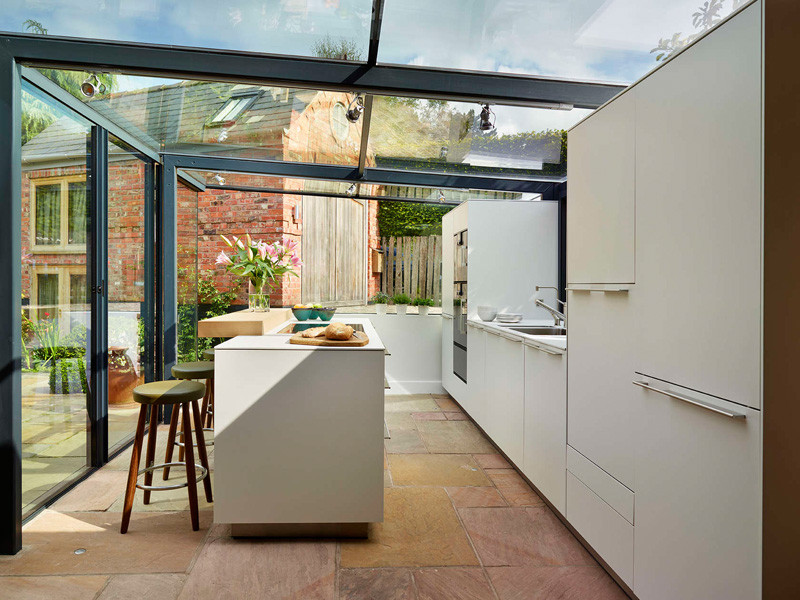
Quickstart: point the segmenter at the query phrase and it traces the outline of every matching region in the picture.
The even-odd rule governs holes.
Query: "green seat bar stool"
[[[198,481],[203,480],[207,502],[213,502],[209,472],[209,465],[204,440],[203,427],[196,425],[202,422],[198,402],[205,394],[205,387],[201,382],[173,380],[147,383],[136,387],[133,391],[133,400],[141,405],[134,441],[124,501],[120,533],[125,534],[128,530],[136,488],[144,490],[144,505],[149,504],[151,491],[169,490],[187,487],[188,491],[192,527],[196,532],[199,528],[199,518],[197,488]],[[185,461],[172,463],[168,460],[159,464],[154,464],[158,423],[158,408],[162,406],[171,406],[175,415],[180,409],[183,413],[183,435],[186,440],[192,440],[192,420],[195,424],[194,433],[196,437],[200,465],[195,465],[193,444],[186,444]],[[172,485],[152,486],[153,471],[170,467],[186,467],[186,482]],[[139,470],[148,407],[150,411],[150,425],[148,436],[145,468]],[[144,473],[144,484],[138,484],[138,478]]]
[[[205,380],[205,389],[202,406],[200,413],[200,423],[204,432],[213,432],[212,424],[213,420],[214,386],[214,363],[210,361],[194,361],[174,365],[171,370],[173,377],[179,380]],[[166,457],[166,463],[171,462],[174,446],[179,446],[179,461],[184,461],[185,443],[183,434],[178,429],[178,411],[173,411],[170,422],[167,444]],[[163,471],[163,479],[167,480],[169,476],[169,466]],[[205,445],[213,445],[213,440],[209,440]]]
[[[203,356],[204,360],[209,361],[214,361],[215,355],[215,348],[211,348],[209,349],[205,349],[203,352]]]

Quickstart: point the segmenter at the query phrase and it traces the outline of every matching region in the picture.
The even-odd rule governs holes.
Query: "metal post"
[[[16,554],[22,547],[22,533],[21,390],[21,158],[21,86],[18,67],[11,56],[0,50],[0,141],[0,216],[0,280],[4,283],[0,288],[0,491],[0,554]]]
[[[89,465],[95,467],[101,467],[108,459],[108,278],[107,272],[108,252],[107,232],[108,228],[108,131],[98,125],[92,125],[89,146],[89,179],[91,183],[90,198],[90,245],[87,263],[90,272],[91,334],[90,346],[91,358],[91,383],[87,401],[90,425],[88,433]]]
[[[177,311],[177,187],[175,163],[165,158],[163,166],[163,174],[159,207],[159,222],[156,229],[160,259],[161,310],[162,316],[161,330],[163,367],[162,378],[166,378],[177,361],[178,316]]]

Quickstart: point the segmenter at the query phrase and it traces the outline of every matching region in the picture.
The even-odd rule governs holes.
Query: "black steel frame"
[[[462,71],[377,63],[384,0],[374,0],[367,61],[359,62],[68,38],[0,32],[0,141],[0,182],[0,232],[0,279],[6,283],[0,290],[0,434],[0,528],[0,554],[15,554],[21,547],[21,343],[20,334],[21,261],[20,202],[21,169],[20,154],[21,82],[22,78],[92,122],[92,236],[92,306],[106,308],[104,249],[105,229],[107,142],[109,133],[151,160],[145,170],[149,201],[145,205],[146,282],[146,339],[152,349],[147,378],[163,378],[176,360],[177,322],[176,274],[176,209],[174,201],[178,178],[201,190],[203,185],[181,173],[180,169],[201,169],[415,187],[448,188],[537,193],[562,203],[563,234],[564,179],[536,179],[396,170],[367,166],[366,157],[373,94],[525,106],[568,104],[578,108],[598,108],[626,86],[506,74]],[[40,66],[231,82],[362,93],[366,95],[360,160],[357,166],[293,163],[204,156],[164,155],[63,90],[29,67]],[[100,394],[92,394],[90,402],[91,434],[91,464],[98,467],[107,460],[107,413]],[[92,364],[103,364],[107,324],[103,319],[92,323]],[[107,375],[102,368],[92,374],[92,390],[103,389]],[[563,266],[565,241],[561,237],[560,259]]]

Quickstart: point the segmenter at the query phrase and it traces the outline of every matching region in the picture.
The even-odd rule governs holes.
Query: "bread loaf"
[[[315,327],[311,328],[305,330],[301,332],[301,336],[305,338],[313,338],[318,337],[326,333],[326,327]]]
[[[353,328],[342,323],[330,323],[325,330],[325,337],[330,340],[349,340],[354,332]]]

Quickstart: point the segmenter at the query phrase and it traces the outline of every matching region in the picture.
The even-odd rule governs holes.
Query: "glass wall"
[[[179,181],[177,189],[177,206],[176,210],[177,224],[177,299],[178,321],[178,363],[197,360],[198,278],[198,192]]]
[[[87,467],[89,352],[90,309],[88,291],[87,243],[89,202],[88,187],[88,144],[90,124],[25,83],[22,96],[22,249],[22,343],[23,349],[22,382],[22,457],[23,511],[27,513],[66,483],[82,473]]]
[[[149,358],[145,351],[145,216],[145,204],[153,187],[147,185],[149,164],[115,137],[110,136],[108,151],[108,314],[108,425],[109,451],[132,438],[140,407],[132,399],[132,389],[145,381],[145,374]]]

